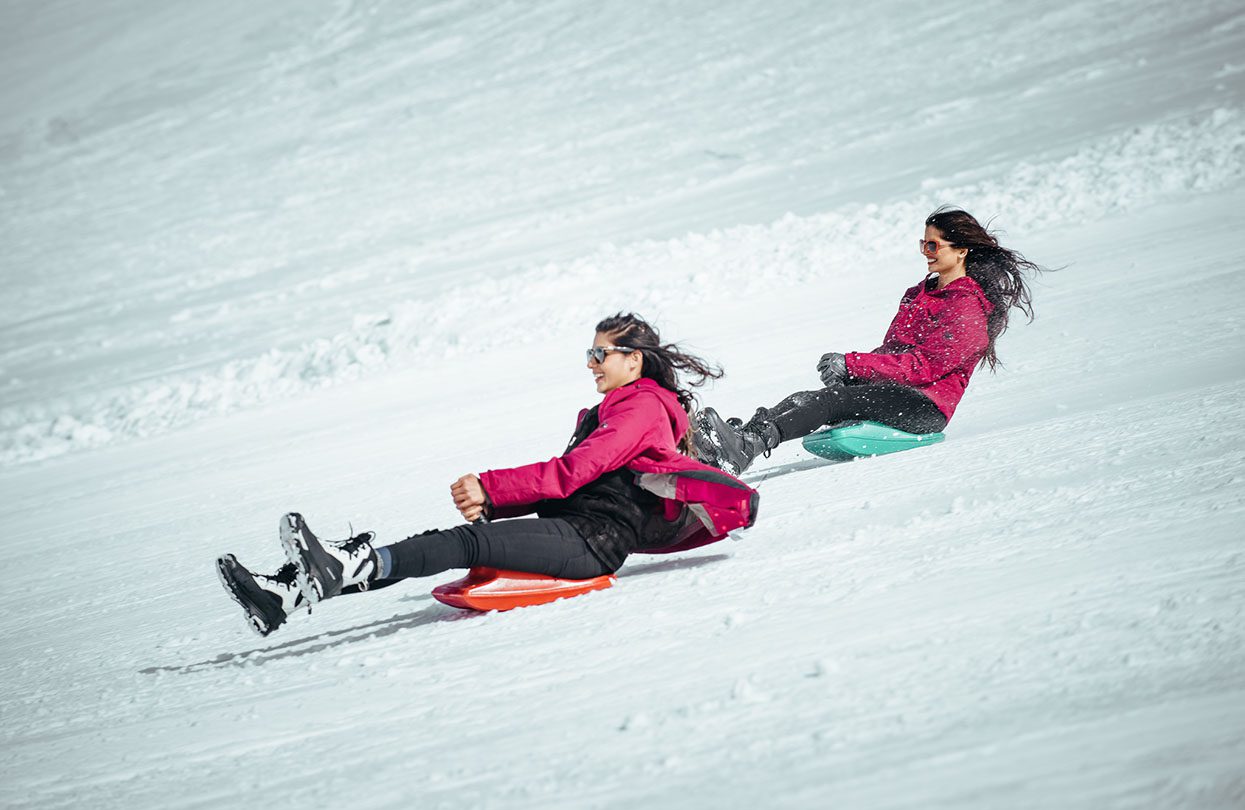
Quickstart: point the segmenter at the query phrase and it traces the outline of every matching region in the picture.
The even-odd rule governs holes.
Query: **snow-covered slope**
[[[252,800],[313,806],[1239,807],[1245,800],[1245,548],[1245,463],[1241,213],[1245,204],[1245,15],[1236,4],[1085,3],[1074,8],[988,3],[959,11],[905,4],[583,4],[566,1],[502,6],[382,3],[8,4],[0,37],[0,223],[5,306],[0,314],[0,551],[4,556],[0,801],[7,806],[203,806]],[[897,456],[830,466],[785,445],[749,475],[762,491],[761,521],[734,541],[673,558],[632,557],[612,590],[537,609],[470,617],[431,601],[433,579],[330,603],[264,641],[251,636],[213,578],[211,559],[227,549],[253,565],[277,564],[276,518],[296,508],[324,535],[371,527],[386,541],[457,519],[445,491],[459,473],[547,458],[562,446],[578,408],[596,399],[581,359],[596,319],[617,309],[637,309],[729,372],[704,399],[735,414],[817,383],[812,367],[823,350],[873,347],[923,262],[910,247],[928,210],[945,201],[993,218],[1009,243],[1057,271],[1038,282],[1035,323],[1018,323],[999,344],[1006,368],[978,374],[943,444]]]

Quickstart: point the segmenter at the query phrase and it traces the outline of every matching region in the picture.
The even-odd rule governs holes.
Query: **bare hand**
[[[465,519],[469,522],[474,522],[482,516],[487,502],[486,496],[479,477],[474,474],[468,474],[461,477],[451,485],[450,491],[455,505]]]

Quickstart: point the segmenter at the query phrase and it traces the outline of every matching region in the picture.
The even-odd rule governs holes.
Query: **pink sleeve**
[[[495,507],[507,507],[549,499],[565,498],[584,485],[632,460],[651,444],[651,436],[667,417],[659,401],[651,395],[641,395],[625,401],[610,411],[608,418],[582,442],[563,455],[550,460],[507,469],[488,471],[480,476],[484,488]]]
[[[986,314],[976,297],[958,296],[942,311],[937,324],[923,344],[911,347],[907,352],[893,354],[871,353],[849,353],[845,355],[847,370],[852,377],[868,381],[885,380],[913,386],[927,385],[948,375],[985,351],[988,343]]]

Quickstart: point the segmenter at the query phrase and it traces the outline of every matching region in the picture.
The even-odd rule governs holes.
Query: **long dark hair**
[[[596,326],[596,332],[607,335],[614,344],[640,351],[643,357],[642,376],[651,379],[675,394],[681,406],[690,416],[695,408],[696,396],[690,389],[701,386],[710,379],[720,379],[724,373],[721,368],[683,351],[674,343],[663,344],[656,328],[635,313],[620,313],[602,319]],[[690,448],[690,429],[680,442],[679,449],[687,453]],[[680,371],[688,375],[689,379],[685,386],[680,379]]]
[[[967,275],[981,287],[986,297],[994,307],[987,320],[988,345],[981,362],[994,371],[1000,363],[995,346],[997,338],[1008,328],[1011,308],[1015,308],[1026,314],[1030,322],[1034,319],[1031,291],[1024,276],[1044,272],[1044,268],[1024,258],[1020,253],[1001,246],[995,235],[965,211],[944,206],[931,213],[924,224],[936,228],[953,248],[968,248],[965,264]]]

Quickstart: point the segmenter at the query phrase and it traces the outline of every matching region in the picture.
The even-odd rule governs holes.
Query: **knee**
[[[480,524],[462,524],[439,533],[446,538],[446,542],[453,544],[460,558],[464,560],[467,565],[475,565],[480,556],[481,548],[487,544],[487,537],[479,529]]]

